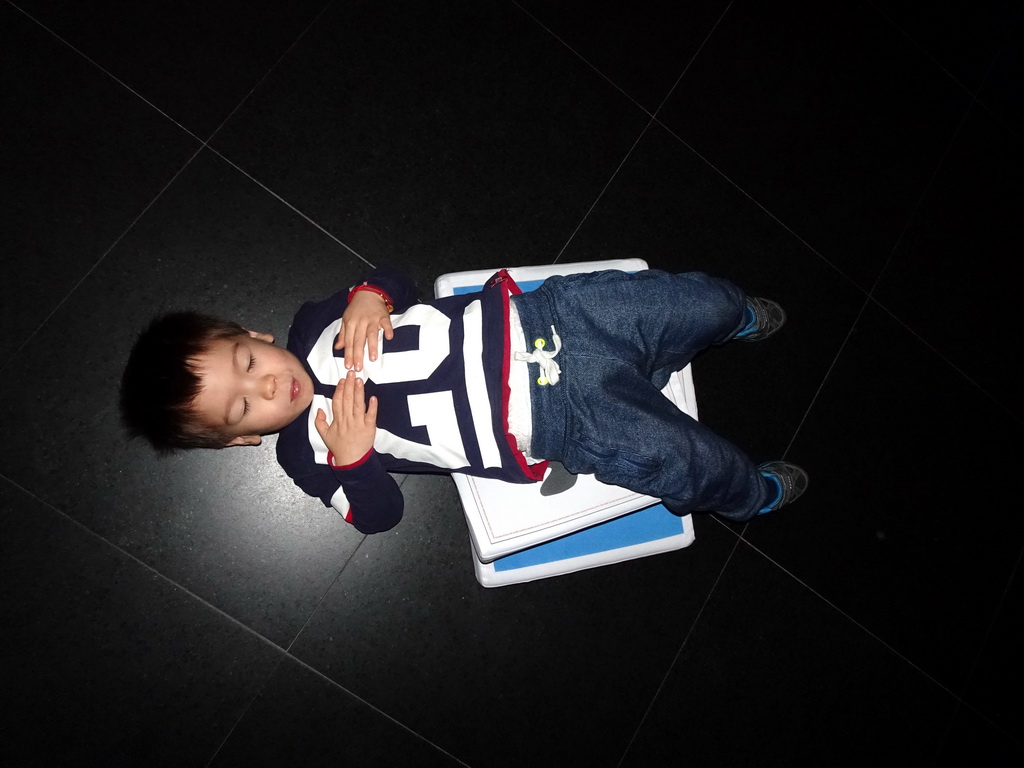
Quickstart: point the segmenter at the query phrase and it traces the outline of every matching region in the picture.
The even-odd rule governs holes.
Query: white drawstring
[[[561,340],[554,327],[551,325],[552,337],[555,349],[552,353],[544,350],[546,343],[544,339],[537,339],[534,343],[535,350],[531,353],[516,352],[513,358],[517,361],[533,362],[538,364],[542,372],[536,383],[542,386],[549,384],[554,385],[558,383],[561,370],[559,364],[552,359],[559,353],[561,346]]]

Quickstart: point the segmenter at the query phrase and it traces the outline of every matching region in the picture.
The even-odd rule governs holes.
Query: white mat
[[[654,498],[602,483],[590,475],[580,475],[572,488],[555,495],[541,496],[541,483],[517,484],[453,473],[468,522],[477,578],[485,586],[498,586],[557,575],[685,547],[694,540],[691,518],[672,515]],[[513,268],[507,270],[524,292],[534,289],[551,275],[611,269],[633,272],[648,268],[641,258]],[[437,298],[477,290],[500,268],[445,274],[435,280],[434,292]],[[662,393],[687,413],[697,419],[696,398],[689,366],[674,375]]]

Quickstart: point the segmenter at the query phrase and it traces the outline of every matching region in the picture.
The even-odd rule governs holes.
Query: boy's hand
[[[364,348],[368,345],[369,361],[377,360],[379,331],[383,329],[385,338],[389,340],[393,339],[394,333],[387,307],[381,297],[369,291],[362,291],[353,296],[342,316],[342,327],[334,349],[345,349],[344,364],[347,369],[358,371],[362,370]]]
[[[319,408],[315,421],[315,427],[334,457],[335,465],[344,466],[358,462],[372,449],[375,435],[378,404],[375,396],[366,404],[363,381],[351,370],[345,378],[339,381],[332,399],[334,420],[328,425],[326,413]]]

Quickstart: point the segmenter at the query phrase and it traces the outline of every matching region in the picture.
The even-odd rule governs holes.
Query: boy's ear
[[[260,445],[262,439],[260,435],[246,435],[244,436],[237,436],[225,444],[225,447],[244,446],[255,446]]]
[[[255,332],[257,331],[248,330],[247,332],[251,338],[254,338],[267,343],[272,344],[274,343],[274,336],[270,334]]]

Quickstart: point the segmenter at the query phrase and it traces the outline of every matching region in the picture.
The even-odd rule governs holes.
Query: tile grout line
[[[258,698],[263,694],[267,685],[280,668],[284,661],[284,657],[281,657],[267,675],[264,681],[259,687],[219,744],[206,764],[206,768],[209,768],[216,761],[217,757],[230,740],[236,730],[246,717]],[[367,538],[365,534],[345,561],[311,610],[301,626],[283,651],[286,656],[291,656],[292,649],[304,630],[308,625],[355,555],[361,549]]]
[[[220,123],[203,143],[203,147],[214,154],[299,216],[366,264],[371,268],[377,267],[371,262],[320,224],[255,177],[214,147],[209,144],[230,120],[243,106],[266,79],[275,71],[278,66],[294,49],[333,4],[333,0],[329,0],[312,19],[303,30],[274,63],[254,84],[239,102]]]
[[[789,226],[703,156],[668,127],[660,123],[663,128],[749,200],[811,252],[831,268],[866,298],[830,366],[784,451],[783,459],[794,443],[812,407],[868,305],[873,303],[889,315],[954,371],[1017,421],[1020,421],[1004,404],[945,355],[926,340],[905,321],[874,297],[874,291],[892,257],[892,251],[881,268],[872,287],[866,291]],[[893,252],[898,246],[931,185],[930,180],[912,214],[892,250]],[[959,132],[959,125],[950,142],[950,147]],[[938,173],[938,167],[932,178]]]
[[[513,0],[514,4],[596,72],[651,117],[606,183],[554,259],[557,263],[635,150],[652,125],[656,123],[661,126],[689,150],[750,200],[846,279],[845,275],[782,222],[692,148],[658,119],[658,114],[672,94],[731,8],[732,2],[726,7],[652,115],[609,78]],[[620,766],[627,756],[689,640],[726,571],[742,538],[739,535],[717,578],[667,669],[637,725],[618,762]]]
[[[995,404],[1005,411],[1012,421],[1019,424],[1021,420],[1007,406],[939,351],[892,311],[875,298],[875,292],[891,263],[893,258],[923,206],[950,153],[957,142],[966,123],[978,106],[987,111],[988,107],[979,98],[1005,48],[1005,43],[992,56],[975,92],[969,92],[971,99],[927,183],[879,273],[869,293],[869,298],[891,317]],[[964,699],[973,681],[995,627],[1010,587],[1018,571],[1024,552],[1022,547],[1018,555],[969,667],[960,694],[956,696],[956,703],[948,721],[951,726],[961,708],[965,706],[1016,743],[1021,743],[1018,738],[1011,735]],[[946,734],[936,752],[935,760],[939,759],[948,741],[951,728],[947,728]],[[1020,3],[1016,17],[1011,26],[1017,27],[1024,18],[1024,3]],[[890,20],[896,28],[902,30]]]
[[[871,303],[879,307],[947,365],[1014,420],[1020,422],[1008,407],[930,343],[905,321],[877,299],[874,293],[895,252],[919,210],[950,149],[958,136],[961,128],[974,106],[980,102],[975,98],[968,107],[929,181],[910,215],[906,224],[871,287],[866,293],[865,300],[795,430],[783,454],[783,459],[787,456],[866,309]],[[746,537],[747,523],[744,527],[741,537],[743,541],[806,589],[839,613],[900,659],[955,699],[951,720],[961,708],[966,707],[1013,741],[1019,741],[984,714],[926,672],[855,619],[750,543]],[[662,126],[766,213],[842,276],[849,279],[827,259],[790,228],[704,158],[666,126]],[[1001,600],[994,613],[985,637],[981,643],[964,686],[965,692],[979,664],[987,641],[1002,604]]]
[[[876,305],[901,325],[915,338],[973,386],[1017,421],[1006,406],[925,339],[906,322],[878,300],[875,293],[895,254],[921,209],[964,125],[972,112],[980,102],[976,93],[969,91],[916,42],[876,7],[875,10],[916,45],[937,66],[970,95],[971,99],[934,169],[871,287],[866,293],[865,300],[805,412],[784,452],[783,458],[788,454],[843,352],[869,304]],[[990,637],[1009,586],[1017,571],[1024,553],[1024,549],[1019,553],[1009,580],[991,619],[986,633],[979,646],[961,694],[956,694],[881,638],[754,545],[746,537],[746,524],[740,537],[747,545],[788,576],[852,623],[931,682],[954,698],[954,705],[951,720],[962,707],[966,707],[1012,740],[1018,740],[962,698],[983,656],[984,647]],[[843,275],[832,263],[750,195],[704,158],[665,125],[667,130],[730,183],[805,245],[820,258]],[[993,57],[978,89],[983,88],[1003,48]]]
[[[646,708],[640,718],[616,765],[620,767],[628,756],[630,751],[666,684],[703,615],[726,572],[740,544],[741,539],[737,538],[709,591],[692,621],[675,654],[666,669]]]
[[[49,322],[53,317],[71,298],[80,287],[105,260],[111,252],[134,228],[141,219],[164,194],[167,190],[190,165],[203,150],[200,146],[171,177],[157,193],[122,231],[92,265],[86,270],[52,309],[36,326],[26,337],[22,343],[0,364],[0,371],[4,370],[30,343]]]
[[[658,120],[658,124],[669,134],[737,191],[745,197],[773,221],[822,261],[836,272],[841,277],[862,293],[867,293],[858,284],[780,218],[773,213],[763,204],[715,165],[681,137],[670,127]]]
[[[461,764],[465,763],[393,716],[377,707],[257,631],[136,556],[85,525],[54,505],[41,498],[1,472],[0,479],[63,519],[90,537],[97,540],[174,588],[180,591],[280,655],[279,666],[285,659],[289,659],[369,709]],[[262,686],[252,701],[263,691]]]
[[[873,296],[869,296],[867,303],[874,304],[888,315],[937,357],[994,405],[1001,409],[1014,422],[1024,425],[1024,417],[1017,416],[1010,408],[943,353],[936,348],[905,321]]]
[[[577,234],[635,149],[637,145],[652,125],[656,123],[729,184],[742,194],[780,226],[845,279],[862,291],[860,287],[834,264],[723,172],[696,150],[658,117],[663,107],[732,7],[733,0],[726,7],[681,73],[653,113],[642,106],[624,90],[519,4],[516,0],[510,0],[544,30],[648,115],[651,119],[624,157],[555,258],[554,262],[558,261],[568,246]]]
[[[994,403],[1018,421],[1009,408],[977,382],[945,355],[928,342],[909,325],[874,296],[875,290],[895,252],[924,201],[943,163],[971,112],[980,101],[971,93],[972,99],[952,136],[935,169],[908,218],[907,222],[871,287],[866,291],[794,230],[694,148],[674,131],[655,116],[653,120],[728,183],[749,200],[811,252],[868,298],[854,323],[855,327],[868,303],[876,304],[955,371]],[[994,58],[985,76],[986,80],[999,55]],[[797,436],[795,432],[785,452],[787,452]],[[840,352],[846,345],[845,339]]]
[[[979,104],[984,108],[984,104],[980,102],[976,94],[970,93],[971,99],[960,120],[953,132],[933,171],[898,236],[868,293],[868,299],[885,312],[962,377],[1004,411],[1017,423],[1024,423],[1011,410],[1009,406],[1005,404],[930,343],[896,313],[875,297],[876,291],[885,276],[894,257],[921,211],[953,148],[956,144],[967,121],[976,110]],[[988,80],[1003,49],[1001,48],[992,58],[978,88],[979,92]],[[1024,18],[1024,9],[1017,18]]]
[[[879,16],[895,30],[909,41],[927,59],[951,81],[997,121],[1016,136],[1021,137],[1020,131],[1008,123],[1004,117],[996,113],[985,101],[980,98],[984,85],[987,81],[996,62],[1006,47],[1004,43],[992,58],[985,73],[975,89],[968,87],[931,53],[928,48],[887,14],[878,4],[875,0],[867,0],[868,3]],[[1024,3],[1019,3],[1017,15],[1009,25],[1011,28],[1019,25],[1024,18]]]
[[[315,605],[286,648],[289,653],[322,605],[356,555],[367,542],[370,534],[363,534],[360,541],[342,565],[331,582],[325,589]],[[398,482],[399,488],[403,487],[409,476],[404,474]]]
[[[38,334],[98,267],[181,175],[195,160],[203,150],[207,149],[344,248],[357,258],[375,269],[375,265],[326,229],[215,149],[209,146],[209,142],[248,99],[258,86],[267,78],[280,62],[299,42],[334,1],[329,1],[317,14],[278,59],[254,85],[236,106],[205,141],[176,120],[155,104],[75,46],[10,0],[6,4],[22,15],[136,98],[200,144],[199,148],[194,152],[157,193],[129,223],[89,268],[68,290],[64,296],[0,365],[0,371],[4,370]]]
[[[93,59],[63,37],[34,17],[11,0],[7,0],[7,4],[49,34],[55,39],[79,56],[91,65],[166,119],[186,134],[205,146],[205,142],[198,136],[176,120],[163,110]]]
[[[966,701],[964,697],[968,691],[974,679],[983,658],[984,652],[994,632],[996,624],[1004,606],[1013,581],[1017,578],[1024,555],[1024,547],[1018,553],[1017,559],[1014,563],[1009,576],[992,615],[983,637],[978,647],[978,651],[967,672],[962,695],[958,698],[956,706],[950,718],[948,731],[952,730],[952,725],[961,707],[965,706],[992,724],[998,729],[1003,730]],[[1018,737],[1007,734],[1015,741],[1021,743]]]
[[[212,765],[227,743],[228,743],[238,727],[246,717],[254,704],[264,691],[267,685],[277,672],[284,662],[284,658],[279,658],[267,674],[265,678],[242,709],[242,711],[217,745],[212,754],[205,764],[206,768],[208,768]]]
[[[935,169],[908,218],[907,222],[870,288],[866,291],[821,253],[732,179],[697,151],[674,131],[655,117],[659,125],[696,156],[785,230],[860,292],[865,294],[865,301],[830,366],[784,451],[783,458],[788,454],[809,414],[847,343],[869,303],[875,304],[888,314],[958,374],[998,406],[1012,416],[1009,408],[961,369],[951,360],[923,338],[903,320],[878,300],[873,294],[895,252],[920,208],[945,159],[959,134],[976,101],[976,97],[965,111]]]
[[[976,93],[961,81],[944,65],[914,36],[909,33],[884,11],[875,0],[867,0],[867,4],[888,24],[896,31],[908,40],[914,47],[952,82],[965,93],[975,99]]]
[[[292,211],[371,268],[376,268],[376,265],[369,260],[291,203],[243,169],[215,148],[208,146],[204,147],[251,181]]]
[[[661,124],[656,117],[715,32],[731,8],[733,0],[727,5],[661,101],[653,114],[647,110],[595,66],[561,39],[535,17],[520,6],[517,1],[511,0],[543,29],[635,104],[650,118],[583,216],[551,263],[557,263],[588,219],[635,150],[654,123]]]
[[[632,155],[634,150],[646,134],[650,126],[654,122],[653,117],[640,133],[584,214],[553,260],[552,264],[558,263],[561,258],[580,230],[588,220],[591,214],[603,198],[606,192],[616,178],[623,167]]]
[[[965,701],[963,697],[967,694],[974,680],[990,640],[995,630],[996,625],[1005,604],[1007,595],[1014,581],[1017,577],[1024,554],[1024,547],[1022,547],[1007,579],[999,600],[992,613],[991,618],[966,676],[961,695],[956,708],[950,719],[951,725],[962,706],[966,706],[973,711],[978,712],[975,708]],[[1005,43],[993,56],[978,88],[978,94],[982,92],[1006,47]],[[1017,14],[1011,26],[1015,29],[1024,24],[1024,2],[1019,2]],[[961,127],[966,121],[975,105],[980,104],[983,109],[990,111],[985,103],[976,96],[965,114]],[[936,755],[941,755],[941,751],[945,746],[945,740]],[[972,378],[964,376],[973,383]],[[1019,135],[1015,129],[1014,135]],[[984,719],[989,720],[985,716],[981,715]],[[953,140],[949,146],[952,148]],[[1020,742],[1017,738],[1013,740]],[[947,733],[952,729],[947,729]],[[994,723],[995,727],[1000,728]]]
[[[661,110],[732,7],[733,0],[726,7],[681,73],[653,113],[646,109],[623,89],[517,2],[517,0],[511,0],[512,3],[555,39],[639,108],[652,118],[648,123],[602,189],[554,260],[556,262],[574,238],[634,150],[638,143],[649,130],[652,124],[656,123],[711,169],[750,201],[840,275],[860,290],[864,291],[853,280],[751,195],[684,140],[673,130],[658,118]]]
[[[866,296],[858,312],[841,343],[833,356],[828,368],[822,377],[810,401],[804,410],[802,417],[795,427],[783,452],[782,459],[785,460],[802,430],[819,397],[832,376],[832,373],[839,361],[861,319],[870,301]]]
[[[660,103],[652,116],[653,120],[658,120],[658,116],[665,104],[672,95],[691,67],[717,30],[731,9],[734,0],[730,0],[692,56]]]
[[[227,115],[203,143],[203,147],[214,154],[299,216],[348,251],[358,259],[374,270],[375,265],[320,224],[255,177],[214,147],[210,146],[210,143],[260,86],[277,68],[282,61],[287,57],[333,4],[334,0],[328,1],[270,67],[253,85],[241,100]]]
[[[252,95],[277,68],[284,59],[288,56],[333,3],[333,0],[327,0],[326,4],[313,17],[292,42],[257,80],[236,105],[226,116],[203,143],[204,147],[208,147],[209,143],[248,100]]]
[[[866,291],[858,285],[831,261],[783,221],[699,152],[668,126],[660,121],[656,113],[653,120],[722,178],[761,210],[859,291],[866,294],[868,301],[880,307],[948,365],[994,403],[1012,416],[1010,409],[921,336],[903,320],[874,296],[874,292],[890,261],[922,204],[944,161],[959,134],[964,123],[976,104],[981,104],[976,94],[964,89],[971,97],[971,101],[953,134],[947,147],[940,159],[934,173],[927,183],[904,228],[879,272],[872,287]],[[920,45],[880,11],[876,7],[876,11],[924,52],[935,64],[945,71]],[[788,454],[810,409],[809,406],[783,454]],[[1002,49],[993,58],[979,88],[986,82]],[[867,306],[867,302],[862,307],[851,329],[855,327]],[[847,334],[838,354],[844,349],[849,338]],[[1024,18],[1023,9],[1015,24]],[[812,401],[811,405],[821,391],[820,386]],[[826,376],[826,380],[834,365],[835,359]],[[1020,421],[1014,416],[1014,421]]]
[[[285,650],[289,654],[305,630],[309,625],[330,593],[338,583],[348,566],[365,544],[368,537],[368,534],[363,534],[362,538],[339,569],[337,573],[326,588],[309,613],[307,617],[297,631]]]
[[[557,262],[588,218],[635,149],[652,124],[657,123],[685,147],[728,183],[746,197],[774,221],[845,279],[855,286],[859,292],[864,293],[863,289],[834,264],[768,209],[706,158],[698,152],[658,118],[660,111],[705,45],[719,25],[731,6],[731,1],[699,48],[657,108],[650,120],[600,192],[554,260]],[[783,459],[788,454],[811,410],[847,344],[857,324],[868,304],[872,299],[871,293],[866,293],[864,302],[831,363],[804,414],[794,431],[783,453]],[[554,37],[587,64],[612,85],[629,98],[635,104],[640,105],[600,71],[534,17],[524,10],[524,11]],[[657,691],[631,740],[631,745],[658,695]],[[739,537],[745,541],[744,537],[747,527],[745,525]],[[624,759],[630,748],[628,745],[622,759]],[[668,670],[674,668],[675,660]],[[685,647],[686,640],[682,643]],[[519,3],[515,3],[520,9]],[[695,623],[699,618],[699,613]]]
[[[188,135],[200,143],[199,147],[91,266],[71,288],[64,297],[15,351],[0,366],[0,371],[30,342],[132,229],[203,150],[207,149],[361,260],[373,267],[372,263],[283,198],[208,144],[281,61],[295,46],[330,6],[328,2],[270,68],[253,86],[205,141],[200,138],[165,112],[69,42],[8,0],[10,5],[75,53]],[[362,540],[343,565],[287,648],[283,648],[147,564],[33,494],[0,472],[0,477],[58,513],[85,531],[238,626],[279,652],[281,656],[212,755],[208,764],[212,763],[265,688],[266,683],[278,671],[286,656],[405,730],[462,764],[456,757],[291,654],[291,649],[351,560],[362,545]]]
[[[361,540],[346,559],[309,614],[288,645],[284,650],[284,654],[292,659],[308,670],[316,674],[332,685],[338,687],[361,703],[381,714],[460,764],[468,767],[466,763],[390,716],[378,709],[314,668],[300,660],[292,654],[292,649],[295,645],[320,609],[329,594],[335,587],[348,567],[369,538],[369,534],[363,534]],[[207,768],[211,765],[223,746],[229,741],[230,736],[241,722],[258,695],[262,693],[263,687],[259,691],[250,704],[236,722],[208,764]],[[398,484],[403,486],[410,475],[404,475]],[[283,663],[283,658],[275,670]]]
[[[619,92],[643,112],[652,117],[652,113],[639,103],[632,96],[594,65],[536,17],[522,6],[517,0],[509,1],[560,44]]]
[[[963,698],[926,671],[855,618],[797,576],[748,540],[743,540],[743,543],[817,598],[870,637],[875,641],[952,698],[956,706],[965,706],[1013,741],[1020,743],[1019,737],[1008,732],[984,714],[968,703]]]
[[[974,94],[934,169],[881,268],[848,332],[814,395],[783,454],[783,459],[788,454],[836,365],[869,304],[876,305],[907,330],[910,334],[983,394],[1013,416],[1009,409],[920,335],[904,321],[876,298],[875,292],[895,254],[921,209],[964,125],[978,101]],[[956,694],[881,638],[754,545],[746,537],[747,525],[740,536],[744,543],[875,640],[930,681],[952,696],[955,702],[951,718],[962,707],[966,707],[1013,740],[1018,740],[964,700],[963,696],[981,660],[984,648],[999,613],[1009,582],[993,614],[987,631],[979,646],[961,694]],[[1022,549],[1011,575],[1012,579],[1024,554]]]
[[[159,114],[192,138],[200,142],[200,146],[171,177],[157,193],[130,222],[92,265],[71,287],[64,296],[25,339],[0,365],[0,371],[5,369],[42,329],[133,228],[201,152],[205,144],[201,139],[139,93],[133,89],[69,42],[10,0],[6,0],[8,5],[36,25]]]

